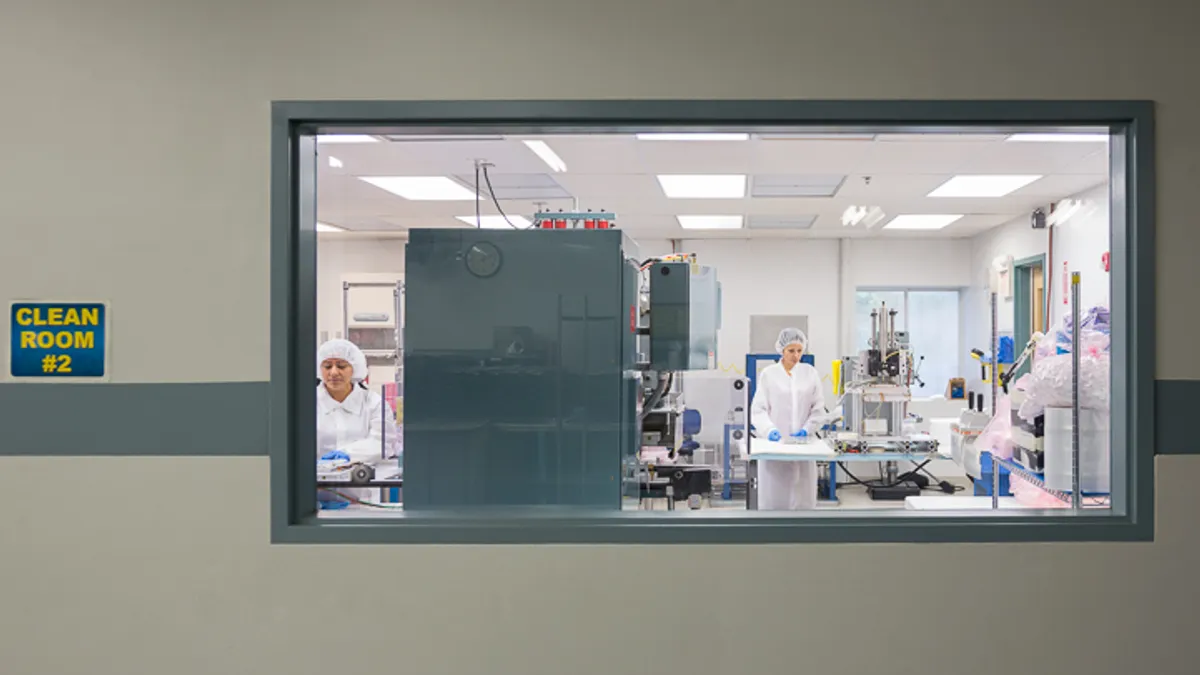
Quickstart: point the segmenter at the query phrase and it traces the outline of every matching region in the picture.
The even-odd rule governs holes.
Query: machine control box
[[[721,292],[715,269],[686,262],[661,262],[653,265],[649,271],[650,339],[650,364],[652,369],[666,371],[706,370],[717,368],[717,333],[720,327]]]

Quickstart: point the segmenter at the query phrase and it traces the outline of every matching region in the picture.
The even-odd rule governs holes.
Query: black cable
[[[480,164],[477,160],[475,164],[475,212],[477,229],[482,229],[481,219],[480,188],[479,180],[480,176]]]
[[[487,164],[482,165],[483,176],[491,199],[496,208],[507,224],[514,229],[529,229],[527,228],[519,228],[513,224],[502,208],[492,186],[487,166]]]
[[[847,469],[845,463],[841,462],[837,463],[841,470],[852,479],[853,483],[859,485],[866,487],[879,487],[886,488],[895,487],[911,481],[911,477],[918,471],[923,471],[925,466],[932,460],[925,460],[913,470],[899,476],[895,482],[888,484],[883,478],[864,481]]]
[[[942,480],[925,468],[926,462],[916,468],[928,476],[935,484],[931,484],[927,489],[936,489],[943,492],[947,492],[947,487],[951,488],[949,493],[963,492],[966,488],[960,485],[956,485],[952,484],[947,481]]]
[[[672,385],[673,379],[673,371],[664,378],[660,379],[660,385],[652,395],[651,399],[643,404],[643,409],[639,417],[639,421],[643,420],[660,402]]]

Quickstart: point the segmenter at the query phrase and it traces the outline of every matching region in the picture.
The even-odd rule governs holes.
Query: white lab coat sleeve
[[[751,405],[751,423],[754,427],[756,436],[760,438],[766,438],[771,430],[776,428],[771,419],[770,414],[767,390],[769,385],[769,374],[766,370],[759,379]]]
[[[364,410],[369,417],[369,432],[367,437],[348,444],[343,450],[351,457],[351,461],[374,465],[379,463],[386,457],[393,457],[396,440],[396,433],[394,415],[384,415],[382,411],[386,403],[376,395],[371,395]]]
[[[825,417],[825,408],[822,383],[819,375],[815,368],[811,370],[811,376],[809,386],[810,390],[808,394],[811,401],[811,405],[806,419],[805,428],[810,436],[819,430]]]

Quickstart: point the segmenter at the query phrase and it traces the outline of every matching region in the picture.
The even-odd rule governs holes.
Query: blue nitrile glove
[[[806,429],[801,429],[801,430],[791,435],[795,438],[803,438],[808,436],[808,433]]]
[[[340,460],[345,461],[350,461],[351,457],[346,453],[340,450],[335,450],[326,453],[320,457],[320,461],[336,461]]]
[[[768,435],[768,440],[773,441],[777,441],[781,440],[781,433],[777,430],[771,430]]]

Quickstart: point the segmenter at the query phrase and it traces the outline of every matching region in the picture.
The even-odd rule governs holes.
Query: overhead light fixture
[[[756,175],[751,178],[750,196],[756,198],[793,197],[827,197],[835,195],[846,178],[844,175],[801,175]]]
[[[342,168],[344,165],[342,161],[336,157],[330,156],[328,159],[328,163],[331,168]]]
[[[531,227],[531,221],[524,217],[517,215],[509,215],[506,220],[504,216],[498,215],[481,215],[477,221],[476,216],[473,215],[469,216],[460,216],[455,218],[473,227],[477,226],[481,229],[515,229],[524,229]]]
[[[743,217],[735,215],[681,215],[676,217],[682,229],[703,230],[732,229],[740,229],[743,225]]]
[[[418,201],[469,201],[476,199],[476,194],[462,185],[446,177],[391,176],[372,177],[368,176],[359,178],[370,184],[409,200]]]
[[[763,133],[756,136],[762,140],[785,141],[870,141],[876,138],[876,134],[854,133]]]
[[[964,215],[930,214],[906,214],[897,216],[885,225],[883,229],[908,230],[939,230],[962,218]]]
[[[749,139],[749,133],[642,133],[636,135],[637,139],[647,141],[745,141]]]
[[[1081,142],[1106,143],[1110,137],[1106,134],[1084,133],[1021,133],[1011,135],[1005,140],[1015,142]]]
[[[714,199],[729,199],[744,198],[746,190],[746,175],[658,175],[658,180],[665,194],[669,198]]]
[[[341,228],[321,222],[316,222],[316,232],[321,233],[344,232],[345,230]]]
[[[525,140],[524,144],[536,154],[555,172],[564,172],[568,169],[565,163],[544,141],[538,140]]]
[[[882,209],[878,207],[858,206],[850,206],[843,213],[841,219],[842,225],[846,227],[856,227],[861,226],[868,229],[876,225],[884,219],[885,215]]]
[[[927,195],[931,197],[991,198],[1005,196],[1042,178],[1040,175],[959,175],[950,179]]]
[[[800,230],[811,229],[817,218],[817,215],[777,216],[762,216],[756,215],[749,218],[746,224],[747,229],[762,230]]]
[[[373,136],[358,134],[329,134],[325,135],[320,135],[316,138],[319,144],[351,144],[374,143],[379,142],[379,139]]]

